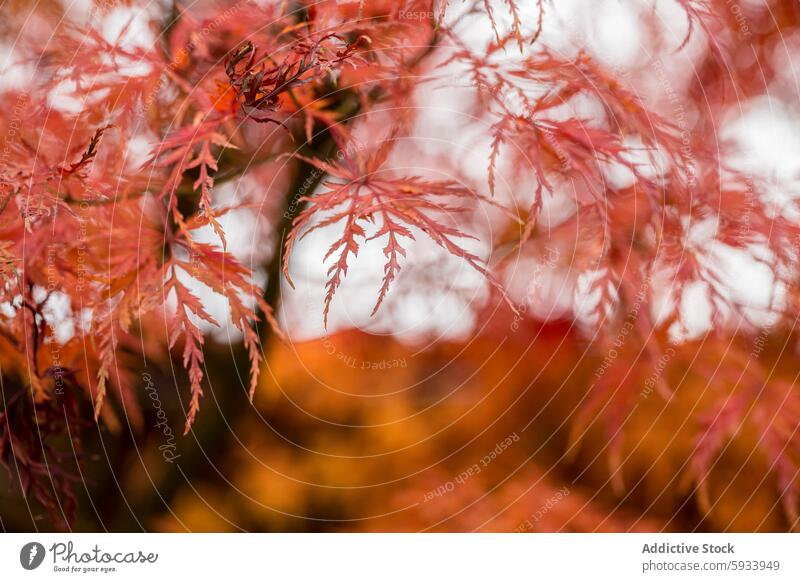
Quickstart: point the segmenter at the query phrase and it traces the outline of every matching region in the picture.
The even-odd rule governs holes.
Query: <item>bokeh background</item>
[[[664,350],[656,359],[633,336],[598,339],[579,273],[571,268],[577,242],[543,243],[508,272],[504,282],[521,314],[507,310],[480,276],[433,245],[418,240],[388,302],[376,316],[370,314],[382,275],[381,248],[367,250],[340,291],[326,329],[322,317],[326,266],[319,260],[334,236],[323,230],[299,245],[292,260],[296,289],[280,281],[275,268],[275,205],[268,193],[293,187],[278,165],[265,164],[217,189],[221,199],[262,196],[259,214],[233,213],[223,218],[232,252],[253,266],[277,298],[277,314],[287,339],[269,336],[264,345],[265,360],[253,403],[248,400],[248,356],[234,327],[204,327],[206,387],[202,410],[192,431],[182,437],[187,389],[178,366],[163,357],[165,338],[147,343],[146,357],[127,355],[138,408],[116,405],[100,423],[86,421],[81,461],[68,455],[57,462],[74,470],[78,512],[74,531],[786,531],[797,527],[798,421],[796,303],[779,284],[757,252],[739,253],[714,246],[715,273],[729,300],[745,307],[749,323],[712,316],[714,299],[702,285],[687,288],[654,334]],[[715,4],[730,19],[741,13],[764,48],[755,57],[746,42],[732,55],[738,67],[764,75],[759,92],[745,85],[724,98],[702,30],[681,49],[663,52],[659,74],[649,59],[655,37],[647,23],[680,45],[690,26],[679,1],[570,0],[546,3],[541,42],[570,56],[586,51],[612,70],[623,71],[644,95],[675,113],[664,77],[681,97],[708,88],[706,98],[723,102],[712,134],[693,138],[736,144],[732,162],[769,183],[776,208],[793,213],[800,165],[800,116],[795,62],[800,55],[800,10],[796,1],[745,0]],[[414,133],[392,155],[390,164],[485,184],[487,140],[479,136],[463,72],[455,65],[436,70],[437,81],[421,83],[414,97]],[[170,3],[94,3],[88,0],[0,1],[0,92],[16,92],[38,74],[17,45],[27,32],[49,23],[97,23],[107,38],[141,47],[158,41],[147,21],[176,8]],[[13,471],[0,474],[0,527],[6,531],[50,530],[54,527],[35,500],[22,495]],[[496,221],[478,212],[473,222],[488,236],[473,245],[479,254],[502,255],[510,234],[496,229]],[[464,37],[476,44],[492,40],[490,23],[476,14],[466,19]],[[555,225],[576,213],[574,203],[553,201],[543,211]],[[714,224],[700,222],[686,243],[712,248]],[[133,160],[146,160],[152,136],[140,135],[128,144]],[[225,3],[198,2],[184,8],[200,22]],[[197,287],[216,319],[228,319],[224,301]],[[76,105],[66,96],[54,96],[52,106],[66,110]],[[763,381],[740,379],[755,367],[766,372]],[[785,444],[764,440],[774,423]],[[499,190],[519,189],[522,177],[505,180]],[[769,325],[772,310],[790,314],[788,320]],[[360,128],[365,140],[382,121]],[[647,304],[656,321],[664,306]],[[69,451],[70,436],[64,435],[59,448]],[[523,6],[535,22],[534,2]],[[178,25],[171,34],[192,34]]]

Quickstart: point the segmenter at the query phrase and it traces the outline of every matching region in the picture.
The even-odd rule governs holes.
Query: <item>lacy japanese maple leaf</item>
[[[401,257],[405,257],[404,241],[415,240],[414,229],[422,231],[434,242],[451,254],[462,259],[482,275],[507,299],[506,293],[479,257],[460,244],[457,239],[476,238],[442,222],[442,214],[465,211],[465,206],[451,204],[481,198],[478,194],[451,181],[430,181],[418,176],[394,177],[387,171],[381,169],[391,149],[391,140],[387,140],[371,154],[359,152],[351,155],[342,147],[341,162],[329,162],[300,155],[296,156],[336,179],[323,182],[325,190],[313,196],[301,197],[308,206],[293,220],[293,228],[287,237],[283,268],[287,280],[293,286],[289,270],[289,258],[296,242],[316,230],[343,223],[342,235],[329,248],[323,259],[335,258],[328,271],[323,317],[326,326],[334,295],[347,273],[350,259],[356,257],[361,245],[369,241],[385,239],[383,251],[386,260],[382,284],[372,314],[377,313],[401,267]],[[366,224],[379,224],[377,232],[367,237]]]

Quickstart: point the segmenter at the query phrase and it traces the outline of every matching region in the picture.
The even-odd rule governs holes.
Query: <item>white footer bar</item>
[[[0,539],[0,580],[95,580],[167,580],[170,574],[190,582],[217,579],[226,581],[251,580],[255,573],[259,580],[303,580],[327,582],[521,580],[664,580],[733,581],[737,580],[800,581],[800,536],[793,534],[68,534],[1,534]]]

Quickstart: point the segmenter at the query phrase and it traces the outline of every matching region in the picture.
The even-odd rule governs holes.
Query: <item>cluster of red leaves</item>
[[[725,293],[702,248],[687,247],[691,224],[711,217],[719,220],[718,240],[741,251],[760,243],[771,251],[776,278],[795,290],[797,256],[790,250],[800,235],[796,222],[773,214],[742,174],[726,166],[724,151],[704,139],[725,107],[727,91],[720,71],[731,64],[736,24],[714,16],[728,5],[722,0],[679,0],[689,24],[687,36],[673,51],[701,34],[708,45],[697,82],[714,87],[705,100],[693,99],[685,117],[698,120],[693,132],[678,126],[623,78],[583,50],[570,58],[540,45],[546,3],[503,2],[511,25],[504,27],[493,2],[478,0],[463,13],[488,18],[495,37],[486,49],[465,46],[448,2],[324,2],[303,3],[298,11],[285,2],[239,3],[203,14],[178,13],[164,45],[131,46],[124,27],[117,42],[109,41],[98,28],[57,27],[58,41],[37,52],[35,37],[26,45],[44,80],[25,93],[6,91],[1,97],[15,127],[0,164],[0,257],[4,272],[0,331],[9,351],[2,373],[31,393],[37,414],[54,405],[56,374],[70,374],[69,390],[82,390],[92,398],[96,417],[114,423],[106,397],[112,384],[122,404],[132,403],[130,370],[123,358],[147,350],[134,339],[151,317],[166,321],[168,348],[177,350],[188,375],[190,395],[185,428],[191,429],[203,391],[203,336],[200,323],[218,324],[188,282],[199,283],[224,297],[250,357],[250,396],[256,385],[262,359],[257,325],[263,318],[281,335],[255,274],[228,249],[221,217],[247,205],[222,205],[214,196],[217,184],[241,174],[259,151],[272,158],[290,155],[289,140],[300,142],[303,153],[290,156],[331,177],[299,200],[303,205],[285,242],[284,272],[289,281],[289,258],[296,242],[310,232],[333,226],[344,229],[322,260],[330,262],[324,304],[325,323],[334,297],[363,243],[381,239],[386,262],[373,313],[382,305],[399,273],[408,242],[421,234],[483,275],[504,299],[502,267],[496,274],[463,241],[473,235],[451,221],[479,206],[494,206],[504,218],[525,202],[530,210],[512,219],[520,256],[545,243],[564,250],[571,269],[592,280],[588,294],[597,298],[593,322],[605,331],[597,344],[607,347],[636,304],[634,334],[652,363],[665,352],[655,330],[681,322],[676,307],[657,324],[650,313],[656,278],[672,280],[671,298],[676,305],[689,284],[701,282],[710,290],[717,321],[741,312]],[[393,122],[392,135],[411,130],[415,72],[463,66],[477,90],[480,117],[490,125],[487,197],[455,183],[385,170],[395,139],[376,139],[355,154],[347,146],[354,112],[367,116],[380,105],[405,112]],[[789,508],[796,506],[798,464],[781,443],[797,446],[792,408],[766,424],[765,448],[774,458]],[[622,369],[597,384],[585,407],[586,415],[605,415],[610,435],[618,435],[631,410],[631,390],[619,390],[629,376]],[[693,468],[701,476],[731,426],[716,420],[706,425]],[[538,222],[546,197],[566,196],[571,188],[578,211],[559,224],[547,229]],[[63,295],[73,334],[59,356],[40,347],[60,341],[50,302]],[[156,143],[144,168],[132,167],[126,157],[134,137],[155,136]],[[4,464],[27,467],[28,475],[41,474],[39,460],[4,443]],[[493,199],[503,165],[513,168],[519,184],[506,204]],[[312,145],[322,135],[345,153],[337,163],[322,160]],[[34,433],[29,419],[13,421],[6,407],[2,436]],[[747,233],[738,228],[730,204],[745,199],[751,219]],[[763,411],[750,414],[739,406],[727,419],[764,422]],[[798,28],[797,13],[783,8],[785,29]],[[216,232],[218,244],[199,242],[198,229]],[[410,23],[400,16],[409,11],[437,16]],[[612,170],[630,174],[621,187],[608,177]],[[441,48],[447,57],[432,65],[426,57]],[[77,114],[66,105],[59,99],[78,101]],[[587,102],[602,114],[585,115]],[[58,498],[36,493],[51,506]]]
[[[402,239],[414,240],[413,228],[425,233],[431,240],[451,254],[462,259],[484,276],[505,298],[505,293],[501,285],[487,269],[478,256],[461,246],[457,240],[470,236],[441,220],[443,216],[468,210],[469,206],[459,207],[447,202],[473,199],[477,194],[452,182],[428,181],[416,176],[398,178],[381,174],[381,169],[393,144],[393,139],[386,139],[374,153],[366,156],[360,149],[352,153],[341,143],[342,160],[339,164],[298,156],[338,181],[331,180],[325,183],[326,191],[302,199],[308,206],[294,219],[293,228],[287,236],[283,270],[290,284],[289,261],[295,242],[316,230],[343,222],[343,233],[329,248],[324,259],[336,258],[328,271],[324,311],[325,325],[334,295],[347,273],[348,263],[359,253],[359,237],[365,241],[385,239],[383,250],[386,260],[383,280],[372,314],[379,309],[400,269],[400,257],[406,257]],[[368,237],[365,224],[378,224],[377,230]]]
[[[192,287],[200,283],[226,299],[232,324],[240,330],[250,359],[249,393],[252,399],[263,360],[258,321],[264,318],[278,337],[283,336],[253,272],[229,251],[221,216],[247,208],[247,204],[220,205],[213,192],[221,174],[227,180],[240,174],[243,156],[266,150],[268,160],[287,147],[287,137],[311,139],[335,127],[348,112],[340,106],[350,96],[359,106],[369,102],[371,93],[402,95],[393,82],[376,76],[403,62],[394,55],[389,60],[370,50],[372,39],[380,47],[409,27],[387,16],[373,23],[350,22],[335,1],[296,12],[284,4],[239,2],[196,18],[191,12],[181,12],[170,28],[168,45],[140,46],[130,39],[131,22],[112,40],[98,27],[56,26],[57,40],[40,49],[39,26],[29,26],[21,46],[41,69],[41,82],[24,92],[4,92],[3,108],[11,114],[1,128],[7,136],[0,173],[0,200],[3,272],[1,329],[5,353],[2,372],[9,394],[2,417],[2,459],[49,509],[56,522],[70,522],[72,511],[59,511],[59,498],[72,499],[65,471],[47,469],[48,462],[64,465],[49,445],[36,453],[40,435],[64,433],[64,427],[47,417],[70,401],[69,418],[75,418],[81,390],[91,398],[96,417],[112,428],[118,424],[108,397],[113,392],[131,421],[141,417],[137,404],[134,356],[151,356],[166,347],[176,349],[187,372],[191,396],[186,415],[186,432],[193,426],[203,392],[203,323],[219,325]],[[159,139],[143,169],[127,159],[132,139],[143,135]],[[148,334],[147,345],[137,344],[136,335],[161,321],[168,331],[164,344]],[[198,242],[196,233],[208,226],[220,243]],[[250,125],[272,121],[278,128],[270,134],[254,132]],[[373,82],[358,78],[356,72],[371,71]]]
[[[729,92],[714,91],[705,103],[700,96],[680,102],[681,127],[669,117],[677,112],[651,105],[632,85],[639,77],[606,68],[582,49],[570,58],[544,47],[510,60],[507,44],[516,37],[510,33],[480,52],[459,42],[448,63],[458,63],[478,90],[476,112],[491,120],[492,134],[488,157],[488,188],[495,194],[500,163],[530,169],[533,183],[530,208],[519,241],[523,253],[528,242],[566,250],[569,269],[590,281],[586,296],[594,298],[590,332],[604,353],[614,353],[608,368],[599,372],[576,417],[572,435],[584,435],[588,425],[599,419],[605,424],[610,471],[618,487],[624,430],[641,400],[642,383],[664,356],[666,337],[660,331],[683,325],[678,304],[689,285],[701,283],[707,291],[717,334],[734,327],[750,329],[747,310],[735,302],[707,247],[689,244],[692,226],[710,219],[719,221],[715,240],[747,254],[763,246],[769,259],[756,250],[752,257],[767,265],[795,303],[797,222],[770,211],[763,194],[768,184],[729,166],[730,143],[716,144],[706,138],[720,133],[714,122],[729,105]],[[796,452],[800,442],[795,387],[778,381],[744,354],[735,369],[753,378],[754,388],[729,399],[727,393],[742,380],[712,369],[707,374],[718,395],[696,411],[691,429],[699,434],[691,462],[703,508],[709,508],[703,480],[730,439],[743,427],[762,427],[760,447],[778,477],[787,514],[796,520],[800,465]],[[740,23],[723,16],[731,12],[723,1],[680,1],[688,22],[687,36],[676,47],[681,50],[700,33],[709,46],[697,82],[698,92],[719,82],[717,68],[734,67]],[[545,197],[566,196],[565,190],[573,194],[577,209],[573,216],[553,227],[540,227],[537,222]],[[735,72],[727,74],[733,90],[751,92],[750,84]],[[654,380],[658,396],[668,401],[672,392],[660,373]],[[659,60],[656,78],[668,93],[676,93]],[[671,308],[654,322],[652,305],[666,297]],[[621,186],[608,178],[611,169],[624,169],[630,177]],[[782,24],[798,26],[798,10],[788,11]],[[777,306],[779,320],[791,324],[793,317]],[[694,129],[687,129],[686,117],[695,117]],[[585,110],[605,112],[587,117]],[[528,189],[521,180],[514,187]]]

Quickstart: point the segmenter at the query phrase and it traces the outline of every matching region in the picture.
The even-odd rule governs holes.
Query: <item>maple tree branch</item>
[[[185,484],[184,475],[206,474],[211,481],[219,481],[216,465],[223,460],[230,449],[227,418],[243,416],[253,411],[245,388],[241,396],[234,390],[209,390],[208,395],[213,398],[215,406],[199,417],[186,441],[185,449],[181,451],[180,470],[169,470],[135,509],[136,513],[151,515],[165,504],[168,510],[172,500]],[[298,193],[304,191],[310,195],[325,178],[327,174],[306,161],[297,159],[292,181],[277,211],[280,218],[275,228],[274,251],[265,268],[267,279],[262,298],[276,314],[280,300],[283,250],[294,219],[306,206],[307,201],[300,201]],[[221,346],[212,340],[205,343],[204,350],[207,369],[211,376],[208,380],[209,387],[231,381],[229,372],[215,375],[215,370],[229,371],[233,360],[236,369],[247,369],[247,354],[243,345]],[[322,127],[315,135],[313,144],[306,143],[300,151],[309,158],[327,159],[336,148],[336,141],[327,127]],[[361,110],[362,102],[352,93],[339,106],[340,124],[349,125]],[[435,32],[430,44],[406,65],[410,71],[424,61],[439,44],[442,36]],[[234,165],[219,168],[216,184],[234,179],[242,174],[245,168]],[[275,337],[270,326],[262,321],[257,331],[265,353],[269,350],[268,344]],[[369,102],[375,104],[386,97],[377,89],[369,95]],[[136,516],[129,515],[125,526],[129,530],[137,529],[138,522],[131,520]],[[212,468],[198,473],[198,467],[211,463]],[[186,176],[183,181],[191,188],[192,177]],[[126,515],[118,515],[117,519],[124,519]]]
[[[310,195],[328,174],[306,161],[299,158],[295,176],[280,208],[280,222],[275,231],[279,235],[273,255],[266,269],[268,277],[263,299],[277,313],[281,283],[283,254],[287,238],[292,228],[294,217],[300,214],[308,202],[297,200],[299,191],[303,190]],[[328,159],[337,143],[327,128],[318,135],[314,148],[302,153],[309,158]],[[420,65],[439,45],[442,36],[435,30],[428,46],[407,63],[406,67],[411,70]],[[345,102],[340,112],[342,124],[348,124],[361,110],[361,102],[356,98]],[[374,91],[370,96],[370,103],[378,103],[384,96]],[[266,331],[270,326],[264,325],[261,333],[263,343]]]

